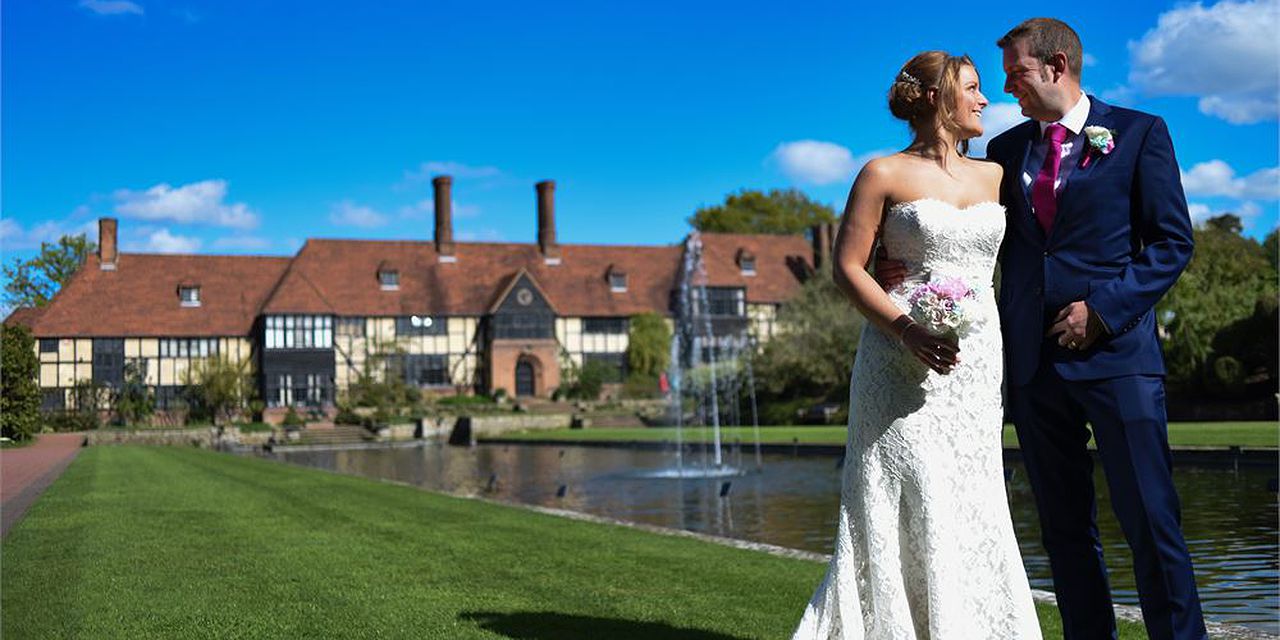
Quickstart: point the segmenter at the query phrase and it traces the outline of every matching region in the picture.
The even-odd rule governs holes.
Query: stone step
[[[299,439],[295,443],[300,444],[337,444],[373,441],[376,437],[363,427],[353,426],[334,426],[317,430],[306,429],[302,431]]]

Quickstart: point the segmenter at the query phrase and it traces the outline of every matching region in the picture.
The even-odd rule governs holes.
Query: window
[[[713,316],[745,316],[745,299],[744,290],[740,288],[706,287],[707,313]]]
[[[628,329],[627,324],[627,318],[619,317],[604,317],[590,318],[583,318],[583,332],[590,334],[626,334]]]
[[[47,389],[41,389],[41,404],[40,409],[43,411],[60,411],[65,409],[65,393],[63,389],[59,388]]]
[[[627,292],[627,277],[625,273],[619,271],[611,270],[608,275],[608,279],[611,292]]]
[[[386,290],[398,290],[399,286],[399,273],[395,270],[379,270],[378,277],[381,289]]]
[[[740,268],[742,276],[754,276],[756,273],[756,259],[753,253],[744,248],[738,250],[736,257],[736,262]]]
[[[333,319],[329,316],[308,316],[270,316],[266,317],[265,338],[266,349],[332,349],[333,327]]]
[[[283,374],[278,376],[277,381],[277,387],[276,406],[291,406],[293,402],[292,376],[288,374]]]
[[[336,332],[338,336],[353,337],[364,337],[366,334],[366,322],[364,317],[345,317],[336,319]]]
[[[177,339],[159,339],[159,357],[209,357],[218,354],[218,338],[179,338]]]
[[[410,354],[403,356],[403,379],[408,384],[420,386],[442,386],[450,384],[447,356],[443,355],[428,355]]]
[[[494,338],[515,338],[520,339],[547,338],[554,337],[553,316],[529,313],[510,314],[498,315],[494,317]]]
[[[201,305],[200,294],[200,290],[199,286],[179,286],[179,292],[180,304],[184,307],[197,307]]]
[[[413,315],[412,316],[396,318],[396,337],[407,336],[445,335],[447,331],[447,319],[439,317]]]
[[[306,400],[309,405],[320,405],[324,399],[324,393],[325,387],[324,380],[324,376],[317,374],[307,374]]]
[[[39,340],[39,349],[41,353],[58,353],[58,339],[47,339],[43,338]]]

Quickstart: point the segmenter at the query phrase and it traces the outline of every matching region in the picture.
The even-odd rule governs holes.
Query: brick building
[[[516,396],[547,396],[559,385],[562,362],[605,361],[624,377],[629,317],[646,311],[672,317],[685,246],[570,245],[556,242],[553,181],[536,184],[538,232],[534,243],[454,242],[452,233],[450,177],[434,178],[435,227],[432,241],[308,240],[293,257],[132,254],[117,251],[117,220],[104,218],[99,221],[99,248],[43,309],[18,309],[5,321],[28,325],[36,338],[45,408],[65,407],[70,388],[80,381],[119,384],[126,361],[137,361],[163,410],[179,399],[187,370],[199,359],[217,356],[252,361],[261,397],[269,407],[331,405],[375,354],[411,384],[443,393],[505,391]],[[708,301],[719,332],[750,332],[763,341],[772,335],[776,308],[794,294],[818,257],[803,236],[702,234]],[[814,247],[830,247],[829,227],[815,234]]]

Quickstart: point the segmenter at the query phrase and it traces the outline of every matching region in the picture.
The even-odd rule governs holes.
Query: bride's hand
[[[901,338],[904,345],[918,360],[940,374],[949,374],[954,367],[959,364],[958,351],[958,345],[951,339],[934,335],[915,322],[909,322],[902,331]]]

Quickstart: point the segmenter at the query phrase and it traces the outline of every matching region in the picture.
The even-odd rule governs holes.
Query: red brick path
[[[0,536],[6,535],[10,529],[24,514],[46,488],[55,481],[73,460],[84,442],[84,434],[41,434],[35,443],[23,448],[0,450]]]

